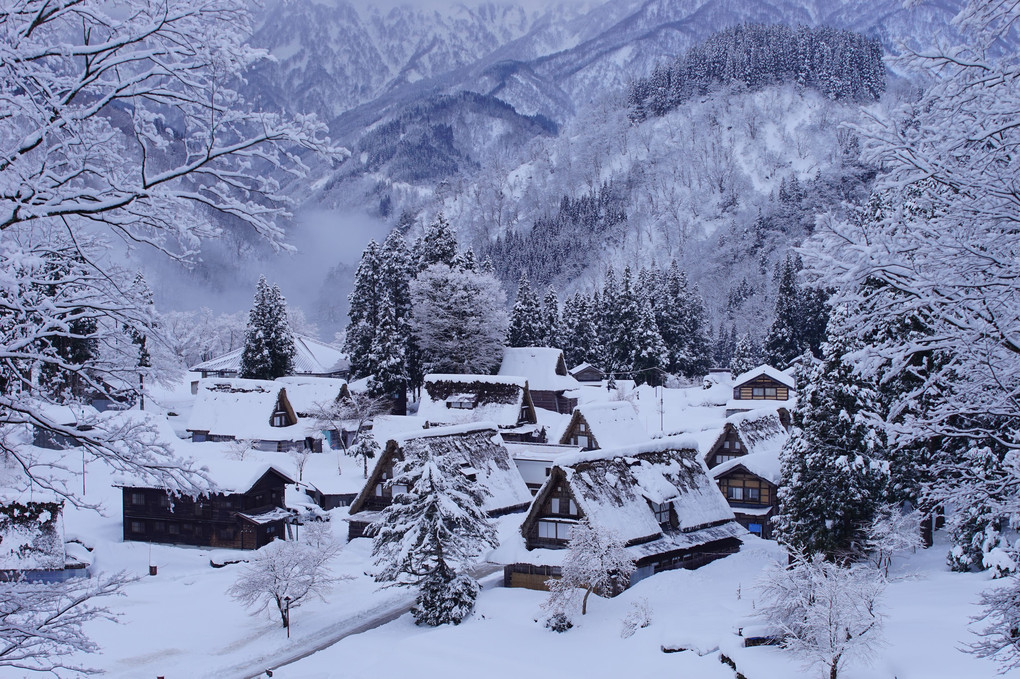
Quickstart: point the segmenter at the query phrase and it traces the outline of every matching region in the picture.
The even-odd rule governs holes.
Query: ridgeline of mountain
[[[817,27],[854,31],[890,51],[914,37],[950,32],[956,1],[941,0],[907,10],[899,0],[615,0],[601,4],[566,1],[537,10],[497,1],[441,10],[407,5],[381,9],[339,0],[332,2],[270,3],[252,43],[268,49],[276,60],[249,73],[248,90],[266,106],[313,112],[329,121],[332,136],[354,152],[349,160],[336,166],[312,164],[313,184],[290,185],[296,204],[315,214],[368,215],[382,226],[421,224],[442,210],[460,230],[464,243],[507,260],[497,265],[511,289],[521,267],[534,269],[534,279],[570,291],[598,282],[608,266],[677,258],[701,285],[716,320],[746,315],[752,325],[769,314],[772,267],[777,257],[811,230],[815,213],[866,193],[870,171],[856,161],[856,140],[840,127],[858,117],[859,103],[837,100],[780,77],[760,89],[731,85],[701,89],[666,114],[635,125],[628,117],[630,89],[721,31],[748,24]],[[328,299],[320,311],[327,337],[347,308],[336,279],[367,239],[326,218],[291,225],[296,243],[318,243],[316,257],[345,262],[317,292],[287,293],[301,306]],[[779,185],[795,181],[803,198],[778,206]],[[609,200],[612,212],[588,214],[586,208]]]

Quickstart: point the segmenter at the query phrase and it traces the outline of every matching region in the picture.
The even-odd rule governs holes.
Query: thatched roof
[[[431,424],[446,425],[462,424],[472,422],[493,422],[502,428],[512,428],[520,423],[522,408],[526,414],[524,421],[529,424],[537,424],[537,418],[528,387],[528,381],[522,377],[476,375],[430,374],[426,376],[417,415]]]

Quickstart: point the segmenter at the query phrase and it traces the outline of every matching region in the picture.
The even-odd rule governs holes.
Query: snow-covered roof
[[[524,377],[506,376],[434,374],[426,376],[417,415],[431,424],[459,424],[472,422],[491,421],[502,427],[515,427],[518,423],[522,407],[526,405],[530,407],[533,415],[533,406],[526,399],[526,381]]]
[[[507,347],[504,352],[498,376],[518,376],[527,379],[529,388],[533,391],[562,391],[580,388],[581,384],[567,373],[566,367],[561,349],[543,347]]]
[[[779,456],[759,453],[741,456],[723,463],[713,468],[710,472],[713,478],[717,479],[739,466],[743,467],[751,473],[776,485],[779,484],[781,472]]]
[[[557,460],[563,456],[575,454],[579,452],[578,446],[542,443],[522,442],[506,442],[505,444],[513,460],[525,460],[549,462]]]
[[[322,408],[334,404],[345,390],[347,383],[345,379],[311,376],[289,376],[278,378],[275,382],[283,386],[286,390],[287,397],[296,413],[303,417],[312,415]]]
[[[253,459],[233,459],[222,457],[210,457],[197,460],[196,466],[206,471],[209,478],[215,486],[215,491],[229,494],[234,493],[244,493],[248,491],[267,473],[271,470],[283,477],[286,483],[294,483],[290,473],[285,470],[285,465],[269,464],[257,457]]]
[[[294,334],[295,353],[294,360],[294,375],[329,375],[348,371],[349,361],[344,353],[338,348],[307,336]],[[242,348],[201,363],[189,369],[196,372],[216,372],[237,374],[240,369]]]
[[[797,400],[791,393],[791,398],[786,400],[733,399],[727,400],[725,404],[726,412],[731,413],[738,413],[742,412],[755,411],[763,409],[774,411],[780,408],[784,408],[790,412],[796,406]]]
[[[529,505],[532,495],[504,444],[495,423],[475,423],[464,425],[431,428],[427,430],[407,433],[386,442],[383,453],[377,457],[376,464],[363,489],[351,507],[350,514],[359,512],[367,498],[381,478],[381,473],[395,460],[401,459],[407,446],[427,445],[435,455],[451,456],[463,466],[474,470],[477,484],[488,492],[482,508],[489,513]]]
[[[207,432],[211,435],[232,436],[238,439],[248,439],[274,441],[300,440],[311,434],[306,427],[299,424],[283,427],[271,427],[271,420],[284,386],[275,381],[219,378],[207,378],[199,382],[197,395],[187,426],[188,431]]]
[[[29,502],[10,507],[0,523],[0,571],[56,570],[63,569],[65,565],[65,557],[63,521],[60,503],[35,503]]]
[[[614,531],[626,542],[632,544],[662,537],[663,531],[649,502],[660,504],[670,503],[675,512],[680,532],[696,530],[712,524],[733,520],[733,512],[706,472],[691,438],[671,437],[611,451],[595,451],[558,458],[554,471],[546,485],[536,498],[535,507],[539,506],[549,488],[556,483],[560,472],[566,480],[582,514],[594,525]]]
[[[578,417],[583,417],[600,448],[609,449],[629,445],[648,438],[648,433],[640,421],[635,407],[629,401],[622,400],[582,404],[576,407],[573,418],[559,442],[565,444],[569,443],[567,438]]]
[[[726,418],[723,428],[703,432],[699,439],[703,453],[707,457],[725,435],[730,427],[734,428],[745,450],[750,454],[770,455],[778,459],[779,454],[789,435],[782,423],[775,407],[761,408],[734,414]],[[707,446],[704,434],[715,431],[711,441]]]
[[[796,381],[792,376],[766,364],[764,364],[735,377],[733,384],[735,387],[743,384],[760,376],[766,376],[792,389],[796,389]]]

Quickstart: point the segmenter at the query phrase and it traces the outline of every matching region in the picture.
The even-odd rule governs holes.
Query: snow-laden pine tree
[[[369,350],[370,354],[367,362],[373,366],[373,372],[368,381],[368,391],[371,396],[385,397],[395,401],[400,401],[406,397],[408,378],[406,370],[405,353],[407,349],[406,337],[401,335],[401,326],[396,317],[396,308],[389,291],[384,289],[380,301],[380,308],[377,327]]]
[[[526,272],[522,272],[519,282],[515,301],[507,328],[506,347],[528,347],[543,346],[545,332],[541,305],[537,296],[531,288]]]
[[[489,274],[453,269],[443,264],[434,264],[422,272],[411,282],[410,289],[414,312],[411,318],[411,330],[422,352],[425,369],[430,372],[466,374],[486,374],[500,363],[507,320],[505,309],[505,295],[497,279]]]
[[[762,364],[762,359],[760,349],[752,336],[749,332],[740,336],[735,345],[729,365],[731,376],[735,378],[741,374],[757,367]]]
[[[882,415],[882,407],[875,384],[856,373],[854,367],[844,359],[859,346],[847,339],[840,324],[847,314],[840,309],[831,319],[829,341],[823,346],[824,358],[821,362],[806,362],[798,377],[799,393],[790,436],[781,454],[780,508],[775,520],[777,538],[792,549],[807,555],[822,554],[827,558],[844,559],[854,556],[864,543],[867,528],[885,499],[888,477],[885,434],[876,418]]]
[[[568,366],[573,367],[586,362],[599,367],[605,350],[602,346],[597,314],[594,309],[592,299],[578,292],[572,297],[567,299],[564,305],[561,328],[562,328],[561,341],[565,360]]]
[[[418,273],[424,271],[430,266],[436,264],[442,264],[452,267],[463,268],[458,261],[459,257],[456,231],[442,214],[438,214],[434,221],[425,227],[422,235],[415,242],[412,253],[412,258],[416,265]]]
[[[791,256],[787,256],[779,266],[776,274],[777,286],[773,318],[765,337],[763,348],[765,362],[784,370],[794,359],[802,354],[805,348],[801,328],[801,312],[798,287],[796,281],[797,269]]]
[[[295,347],[286,312],[286,301],[277,285],[270,287],[264,276],[259,277],[249,317],[241,359],[239,374],[241,378],[272,380],[292,373]]]
[[[392,305],[397,336],[403,347],[403,369],[407,379],[407,389],[419,389],[423,383],[424,375],[420,351],[410,330],[410,318],[412,314],[410,291],[410,281],[418,271],[404,237],[395,231],[388,236],[381,249],[381,261],[380,282],[389,295],[388,303]]]
[[[648,290],[658,329],[667,350],[667,360],[665,368],[668,372],[690,378],[705,376],[712,364],[712,347],[709,337],[710,328],[704,302],[697,288],[689,283],[686,275],[674,261],[667,270],[657,275],[658,284]]]
[[[555,288],[550,285],[542,302],[542,338],[539,346],[562,348],[562,325],[559,301]]]
[[[432,451],[428,438],[411,440],[404,446],[404,459],[394,465],[393,478],[387,482],[394,491],[392,503],[384,509],[367,531],[373,536],[373,555],[378,569],[376,579],[419,588],[413,612],[417,624],[436,625],[459,622],[472,611],[479,586],[466,574],[481,553],[496,546],[496,533],[482,508],[484,490],[464,474],[456,460]]]
[[[350,376],[356,379],[370,376],[375,370],[375,366],[371,361],[371,348],[378,325],[380,298],[383,287],[383,260],[379,246],[375,240],[370,240],[363,252],[355,273],[354,288],[348,297],[350,322],[347,327],[344,349],[350,360]]]
[[[602,527],[595,527],[585,518],[576,524],[571,531],[567,552],[561,566],[561,578],[547,581],[550,594],[545,606],[551,615],[561,614],[569,619],[578,603],[577,599],[580,592],[580,613],[585,616],[589,597],[593,592],[603,596],[612,596],[626,588],[629,583],[629,577],[635,566],[634,558],[627,552],[623,541],[612,531]]]
[[[649,382],[658,385],[667,360],[667,350],[659,333],[650,301],[642,292],[642,288],[633,284],[631,269],[627,267],[624,271],[618,291],[610,293],[608,287],[603,302],[609,305],[603,311],[606,321],[607,353],[610,358],[611,371],[620,374],[625,374],[639,383]],[[607,287],[611,279],[607,275]]]

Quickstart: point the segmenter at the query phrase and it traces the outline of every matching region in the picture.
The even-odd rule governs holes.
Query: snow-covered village
[[[618,677],[637,675],[707,679],[981,679],[1020,674],[1020,1],[971,0],[0,0],[0,678],[247,679]]]

